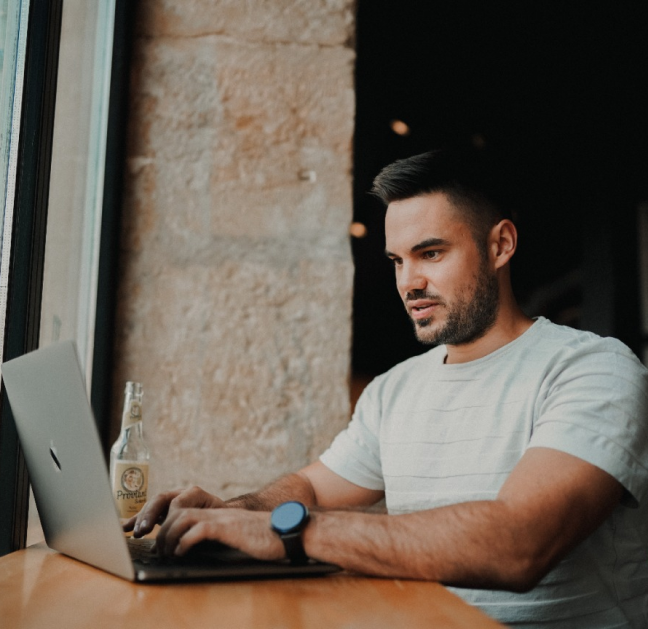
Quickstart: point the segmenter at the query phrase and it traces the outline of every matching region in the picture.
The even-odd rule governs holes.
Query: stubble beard
[[[413,322],[416,335],[419,341],[427,345],[464,345],[477,340],[485,335],[493,326],[496,320],[499,307],[499,285],[495,274],[490,273],[483,267],[475,278],[475,288],[470,295],[467,290],[461,291],[456,301],[449,306],[442,301],[441,307],[447,309],[446,322],[439,329],[435,330],[430,327],[436,320],[435,316]],[[416,295],[418,299],[433,298],[433,296]]]

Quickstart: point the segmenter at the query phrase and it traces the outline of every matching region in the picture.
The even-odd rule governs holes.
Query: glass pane
[[[0,188],[0,339],[4,339],[7,287],[14,199],[16,165],[19,129],[21,114],[23,79],[29,0],[0,0]],[[0,342],[0,362],[2,362],[3,346]]]
[[[63,6],[54,127],[41,317],[40,347],[59,340],[72,339],[76,341],[90,392],[97,287],[97,281],[103,190],[106,136],[114,25],[114,0],[91,2],[84,0],[66,0]],[[32,495],[30,505],[27,545],[43,540]]]
[[[88,2],[84,0],[66,0],[63,10],[49,202],[40,341],[41,346],[63,339],[75,339],[90,388],[94,330],[107,122],[114,22],[114,1]]]

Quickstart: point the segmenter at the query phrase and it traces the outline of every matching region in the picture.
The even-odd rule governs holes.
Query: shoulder
[[[554,324],[544,320],[540,336],[542,349],[546,354],[544,360],[546,393],[550,397],[556,394],[560,400],[567,392],[581,398],[586,397],[590,400],[606,400],[611,403],[634,407],[637,414],[637,407],[641,408],[640,414],[648,411],[648,371],[631,350],[623,343],[617,339]]]
[[[541,345],[551,349],[551,359],[545,363],[547,370],[539,400],[538,417],[535,423],[530,445],[556,449],[580,458],[604,470],[616,478],[636,500],[641,502],[648,492],[648,474],[645,463],[648,452],[648,371],[627,346],[618,340],[547,323],[543,327]]]
[[[632,351],[623,343],[616,338],[608,337],[602,337],[594,333],[556,324],[541,317],[537,322],[536,339],[535,349],[541,351],[554,358],[558,364],[587,359],[591,362],[600,362],[616,360],[626,364],[630,368],[639,372],[646,371],[644,367]]]

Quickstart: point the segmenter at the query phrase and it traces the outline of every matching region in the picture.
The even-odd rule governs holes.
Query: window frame
[[[29,7],[21,114],[11,229],[11,255],[7,271],[8,279],[2,361],[6,361],[36,349],[39,343],[40,324],[55,106],[63,8],[63,0],[31,0]],[[107,143],[105,147],[100,244],[93,354],[91,400],[105,448],[109,428],[113,338],[119,229],[126,127],[132,17],[135,9],[129,0],[116,0],[108,110]],[[29,496],[29,481],[11,410],[2,387],[0,391],[0,556],[24,547],[26,543]]]
[[[23,93],[13,208],[10,263],[7,270],[8,276],[3,361],[9,360],[37,348],[40,324],[40,299],[42,284],[47,215],[47,196],[49,181],[62,5],[62,0],[32,0],[29,9],[23,85]],[[25,546],[28,504],[28,476],[11,411],[3,387],[0,411],[0,556]]]

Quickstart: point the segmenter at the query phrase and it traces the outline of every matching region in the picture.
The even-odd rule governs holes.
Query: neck
[[[519,337],[533,324],[533,320],[522,311],[512,297],[502,301],[495,323],[483,336],[471,343],[459,345],[447,345],[447,351],[446,364],[455,364],[469,362],[483,357],[506,345]]]

